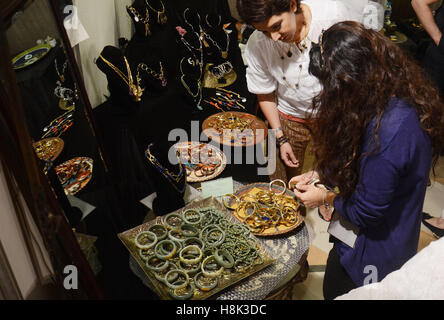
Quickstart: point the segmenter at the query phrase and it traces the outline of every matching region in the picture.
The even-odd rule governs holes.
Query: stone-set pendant
[[[289,59],[292,55],[292,53],[290,49],[287,53],[287,57],[288,55]]]
[[[227,59],[228,55],[228,52],[227,51],[223,51],[222,50],[221,55],[223,59]]]
[[[146,37],[151,35],[151,30],[150,32],[149,24],[147,23],[145,23],[145,35]]]

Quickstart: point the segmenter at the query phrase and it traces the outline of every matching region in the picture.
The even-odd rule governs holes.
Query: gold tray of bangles
[[[231,210],[234,216],[241,222],[248,225],[255,236],[273,236],[283,234],[292,231],[301,225],[304,220],[302,215],[306,209],[295,199],[294,194],[286,188],[282,186],[269,183],[255,183],[241,187],[235,191],[233,195],[226,195],[223,199],[225,206]]]
[[[212,197],[201,200],[196,200],[182,208],[162,217],[157,217],[153,220],[121,233],[118,236],[142,269],[152,284],[156,292],[161,299],[198,300],[206,299],[267,267],[276,261],[257,240],[251,233],[247,232],[248,228],[238,222],[225,208],[222,204]],[[201,246],[197,237],[188,237],[194,229],[180,224],[185,211],[187,221],[194,223],[200,236],[212,241],[219,250],[213,249],[207,245],[203,250],[200,262],[190,260],[199,258],[200,254],[196,246]],[[166,247],[169,242],[164,240],[157,241],[147,231],[154,232],[161,240],[165,228],[169,228],[167,240],[183,236],[183,246],[177,240],[177,246],[182,246],[180,250],[173,251],[173,245]],[[213,256],[216,252],[221,258],[223,263],[228,264],[235,260],[235,266],[222,268]],[[225,236],[221,238],[222,234],[214,225],[225,231]],[[160,270],[166,262],[167,268]],[[183,272],[174,271],[180,267]],[[225,253],[231,254],[232,261]],[[191,244],[192,248],[183,249]],[[199,214],[192,210],[201,210]],[[195,264],[183,264],[191,261]],[[224,238],[218,246],[217,242]],[[152,248],[141,249],[145,246]],[[202,264],[206,271],[203,273]],[[184,271],[188,276],[188,282],[185,275]]]
[[[223,145],[243,147],[255,145],[263,141],[267,137],[268,131],[267,127],[264,121],[251,114],[243,112],[223,112],[212,115],[205,119],[202,125],[202,131],[208,138]]]
[[[218,148],[210,144],[192,141],[188,141],[184,142],[175,143],[174,147],[179,153],[179,159],[183,166],[185,167],[187,176],[186,181],[189,182],[197,182],[208,181],[220,175],[226,167],[227,160],[225,154]]]

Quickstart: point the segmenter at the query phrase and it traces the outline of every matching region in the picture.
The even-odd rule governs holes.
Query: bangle
[[[181,225],[184,223],[183,218],[182,216],[176,213],[170,213],[164,217],[164,223],[168,229],[177,229]],[[174,219],[172,222],[174,223],[169,222],[169,221],[172,217]],[[178,222],[176,221],[179,220]],[[177,226],[176,224],[177,222]]]
[[[194,295],[195,286],[194,286],[193,282],[188,281],[187,285],[183,288],[180,288],[183,289],[184,289],[189,286],[189,290],[182,294],[179,294],[176,292],[181,289],[177,289],[170,288],[169,293],[172,298],[178,300],[186,300],[190,298]],[[173,285],[177,282],[179,281],[175,281]]]
[[[281,183],[283,186],[284,190],[282,192],[278,193],[275,194],[277,195],[281,195],[285,193],[287,189],[286,184],[283,180],[280,179],[276,179],[272,181],[269,184],[269,190],[272,191],[272,186],[277,182]]]
[[[187,238],[183,243],[183,244],[185,247],[191,245],[196,245],[200,247],[201,251],[204,251],[205,247],[205,244],[202,239],[201,239],[197,237],[189,237],[191,238]]]
[[[151,249],[140,249],[138,250],[139,254],[139,257],[145,262],[146,262],[148,258],[154,254],[152,247]]]
[[[157,237],[155,233],[148,231],[145,231],[141,232],[136,236],[135,241],[136,246],[140,249],[149,249],[153,247],[157,242]],[[148,239],[148,240],[152,240],[152,242],[148,243],[146,243],[144,242]]]
[[[193,276],[195,274],[200,270],[201,266],[201,262],[191,265],[186,265],[188,264],[183,265],[183,262],[179,260],[178,265],[179,269],[185,271],[189,276]]]
[[[169,240],[163,240],[159,242],[158,242],[155,248],[154,252],[156,257],[163,260],[167,260],[173,257],[176,252],[177,248],[176,244],[173,241]],[[171,250],[168,251],[164,246],[171,245]]]
[[[196,225],[200,223],[202,219],[202,214],[197,210],[192,209],[188,209],[182,213],[183,220],[188,224],[192,225]]]
[[[211,261],[213,260],[217,262],[215,259],[214,255],[212,255],[205,258],[201,265],[201,270],[204,276],[212,278],[220,276],[224,270],[224,267],[222,266],[217,270],[213,272],[209,272],[205,270],[206,265]]]
[[[173,263],[169,261],[168,262],[167,268],[166,268],[163,270],[158,272],[154,272],[154,275],[158,281],[163,282],[165,282],[165,275],[171,270],[177,270],[177,266]],[[178,277],[179,276],[176,272],[175,277],[174,274],[171,278],[171,275],[169,279],[170,282],[174,282]]]
[[[170,288],[176,290],[181,289],[186,287],[190,281],[188,274],[185,271],[177,269],[175,269],[167,272],[165,276],[165,284]],[[175,273],[177,273],[178,276],[182,275],[186,279],[183,279],[181,283],[177,283],[182,280],[180,279],[173,282],[175,283],[170,282],[169,280],[171,275]]]
[[[186,237],[194,237],[198,235],[199,233],[198,229],[194,226],[190,224],[184,223],[186,224],[181,225],[179,228],[180,233]]]
[[[218,278],[208,278],[204,277],[203,273],[201,271],[194,276],[194,282],[197,288],[200,290],[205,292],[210,291],[215,288],[218,284]],[[205,285],[201,284],[199,280],[203,277],[205,278],[203,279],[209,280],[210,284],[209,285]]]
[[[181,234],[179,230],[175,229],[172,229],[168,231],[168,238],[171,240],[176,241],[181,243],[181,242],[185,241],[186,237],[182,234]]]
[[[154,255],[148,258],[145,264],[148,269],[154,272],[159,272],[165,270],[168,266],[168,261],[164,261],[161,259],[160,259]],[[162,262],[161,264],[153,265],[152,262],[156,263],[157,262],[153,260],[161,261]]]
[[[276,141],[279,147],[281,147],[281,146],[289,141],[287,137],[284,135],[276,139]]]
[[[222,201],[225,207],[232,210],[234,210],[238,207],[230,206],[229,207],[227,200],[226,202],[226,197],[228,197],[230,199],[235,199],[234,204],[236,204],[240,201],[239,200],[236,195],[231,194],[227,194],[222,197]]]
[[[155,233],[157,237],[158,241],[163,240],[167,237],[167,233],[168,231],[164,225],[159,224],[155,224],[148,228],[148,231]]]
[[[220,249],[216,249],[214,253],[214,257],[217,263],[223,267],[226,268],[232,268],[234,264],[234,259],[232,255],[228,253],[229,252],[223,249],[221,251]],[[229,262],[224,261],[224,256],[228,261]]]
[[[189,245],[181,250],[179,254],[180,261],[188,265],[191,265],[199,263],[201,261],[203,254],[200,248],[196,245]],[[184,254],[192,250],[197,250],[198,256],[198,257],[191,259],[185,259]]]

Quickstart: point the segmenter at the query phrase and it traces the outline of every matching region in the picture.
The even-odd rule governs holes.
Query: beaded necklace
[[[153,143],[151,143],[146,150],[145,153],[146,158],[150,161],[150,163],[154,165],[154,166],[171,184],[179,193],[183,193],[184,192],[186,187],[186,183],[185,182],[183,187],[179,189],[177,185],[175,184],[179,184],[185,177],[185,170],[183,166],[180,161],[178,161],[179,167],[179,173],[176,174],[171,172],[165,167],[160,164],[160,163],[154,156],[151,152],[151,149],[153,145]]]

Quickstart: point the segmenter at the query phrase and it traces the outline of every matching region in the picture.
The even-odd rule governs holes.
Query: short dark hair
[[[267,20],[272,16],[281,13],[290,11],[291,5],[292,0],[237,0],[237,9],[241,18],[244,22],[248,24],[259,23],[263,22]],[[300,9],[300,0],[295,0],[297,7],[297,13]]]

